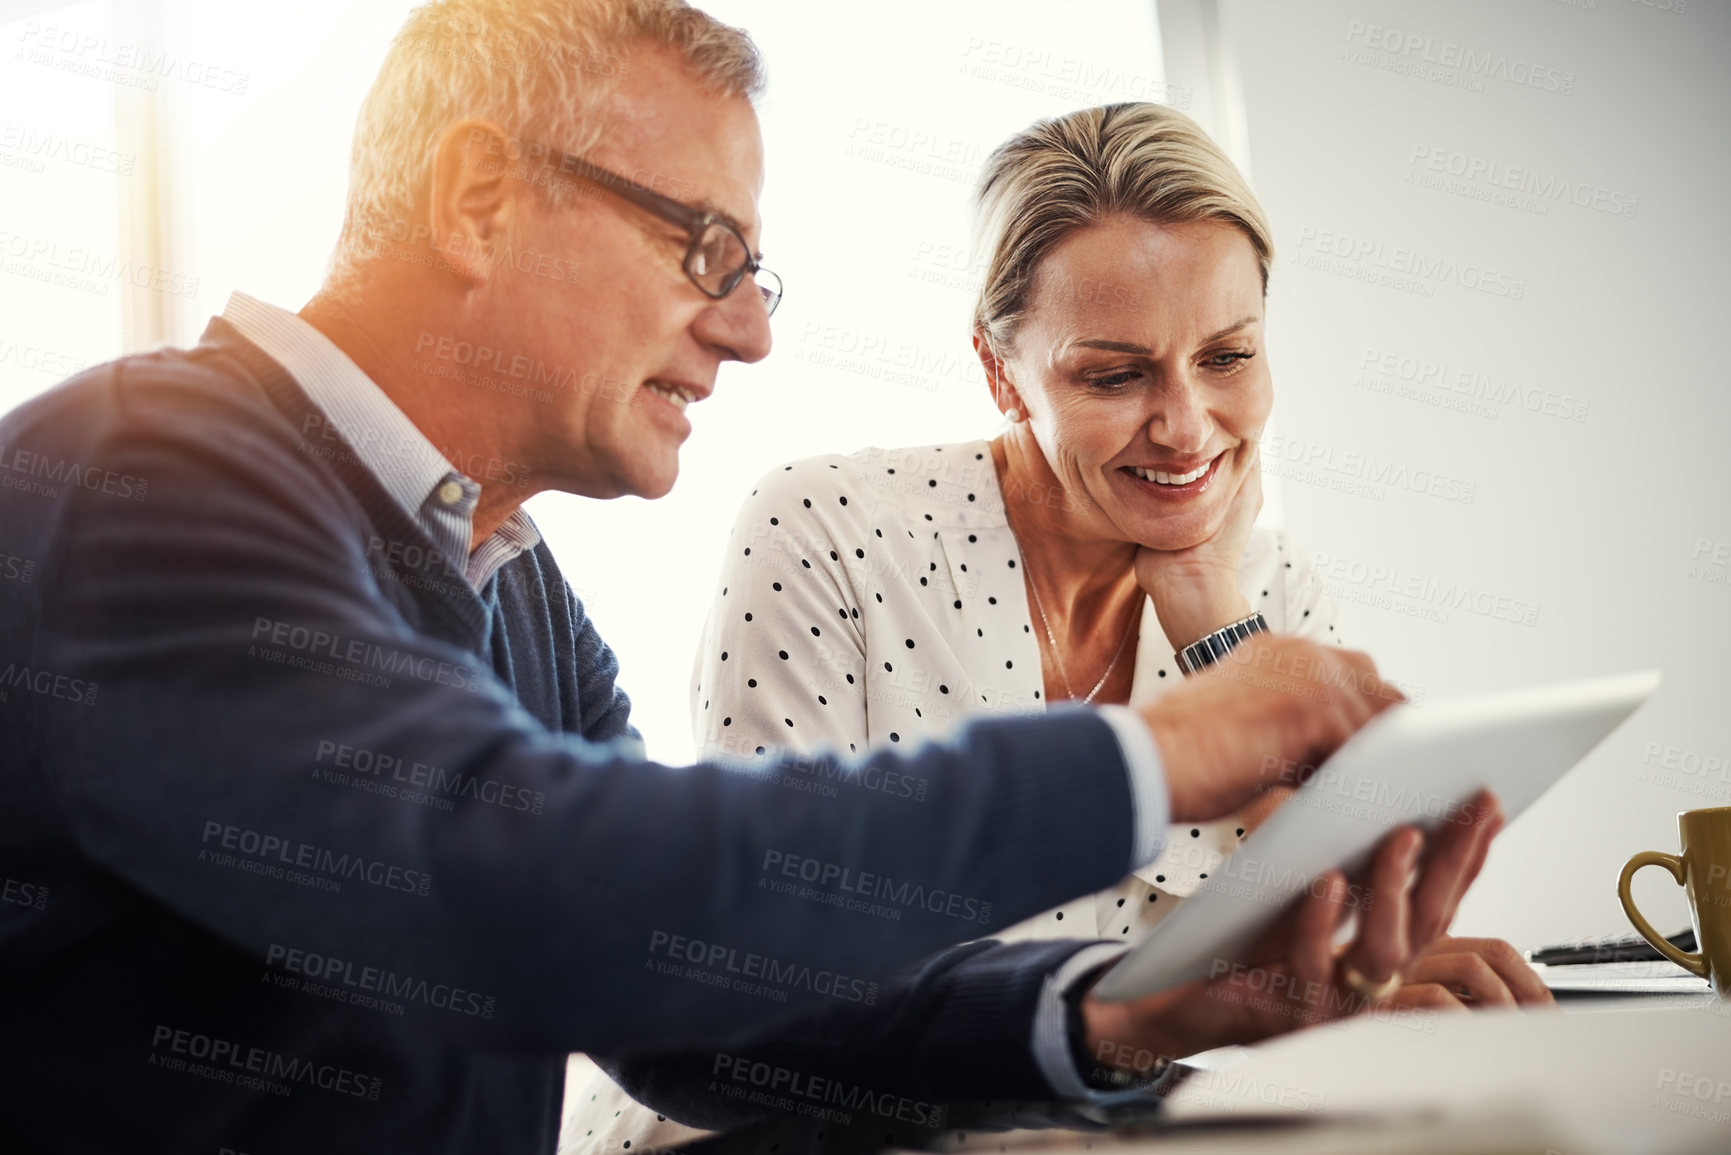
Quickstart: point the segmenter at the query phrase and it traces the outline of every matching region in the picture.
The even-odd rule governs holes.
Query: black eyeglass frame
[[[682,267],[693,284],[712,299],[722,299],[731,294],[747,275],[765,272],[775,278],[776,288],[773,293],[759,283],[768,314],[772,316],[784,294],[780,275],[766,268],[757,260],[736,223],[724,214],[702,210],[646,188],[621,175],[602,168],[585,159],[548,147],[547,160],[563,174],[575,176],[604,188],[625,200],[666,221],[689,231],[689,240]],[[719,225],[733,234],[745,256],[745,263],[726,277],[719,291],[714,291],[702,283],[692,267],[705,232],[711,225]]]

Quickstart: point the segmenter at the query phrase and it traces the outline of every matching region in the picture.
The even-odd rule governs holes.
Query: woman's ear
[[[973,346],[983,368],[986,382],[996,408],[1013,422],[1020,420],[1026,411],[1007,373],[1007,364],[994,347],[990,338],[983,328],[976,327],[973,336]]]

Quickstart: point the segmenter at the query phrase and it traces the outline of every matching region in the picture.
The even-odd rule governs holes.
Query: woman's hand
[[[1445,823],[1431,838],[1427,853],[1423,835],[1414,827],[1401,827],[1384,839],[1361,883],[1349,884],[1337,871],[1318,877],[1308,895],[1283,916],[1245,957],[1263,960],[1245,965],[1218,960],[1213,978],[1120,1004],[1084,998],[1082,1012],[1089,1053],[1101,1068],[1145,1071],[1148,1057],[1176,1058],[1225,1045],[1249,1043],[1301,1027],[1358,1013],[1376,1004],[1345,981],[1348,967],[1372,987],[1398,975],[1412,979],[1383,1004],[1458,1010],[1463,1004],[1446,984],[1460,978],[1464,986],[1493,997],[1498,987],[1460,957],[1476,953],[1443,934],[1505,820],[1494,798],[1482,792],[1464,812],[1472,821]],[[1340,952],[1332,946],[1337,927],[1354,910],[1360,920],[1354,941]],[[1512,992],[1510,981],[1537,1001],[1531,989],[1511,967],[1501,989]],[[1508,962],[1480,956],[1493,971]]]
[[[1207,540],[1183,550],[1166,551],[1140,548],[1134,565],[1139,586],[1153,599],[1157,616],[1168,639],[1180,648],[1250,614],[1251,608],[1238,588],[1239,570],[1252,525],[1262,505],[1258,444],[1246,441],[1234,454],[1233,469],[1238,473],[1237,486],[1221,527]],[[1229,483],[1234,479],[1223,476],[1217,480]],[[1230,467],[1223,462],[1221,472]]]
[[[1554,1006],[1556,1000],[1537,973],[1510,943],[1498,939],[1441,937],[1436,938],[1405,974],[1403,985],[1390,1001],[1398,1005],[1437,1008],[1503,1006]]]

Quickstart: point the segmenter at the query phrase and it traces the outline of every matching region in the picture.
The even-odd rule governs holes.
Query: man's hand
[[[1350,884],[1337,871],[1318,877],[1305,897],[1284,914],[1245,956],[1250,962],[1218,960],[1215,977],[1123,1003],[1106,1003],[1087,995],[1081,1006],[1088,1053],[1100,1067],[1136,1071],[1135,1056],[1177,1058],[1225,1045],[1249,1043],[1296,1028],[1356,1014],[1374,1005],[1344,981],[1347,966],[1374,985],[1400,975],[1409,981],[1386,1002],[1391,1005],[1458,1011],[1464,1004],[1454,991],[1464,987],[1493,1000],[1498,985],[1459,956],[1479,957],[1475,947],[1461,945],[1495,940],[1452,940],[1443,934],[1505,820],[1493,796],[1481,792],[1456,820],[1444,824],[1429,841],[1414,827],[1400,827],[1386,836],[1365,874]],[[1488,950],[1484,959],[1507,991],[1522,990],[1529,1002],[1541,1001],[1498,951]],[[1354,941],[1341,951],[1332,946],[1338,926],[1352,913],[1359,919]]]
[[[1288,637],[1263,634],[1252,636],[1221,661],[1140,710],[1162,755],[1174,822],[1198,822],[1225,816],[1243,807],[1260,788],[1279,782],[1290,784],[1292,767],[1319,764],[1376,714],[1405,696],[1380,679],[1368,655]]]

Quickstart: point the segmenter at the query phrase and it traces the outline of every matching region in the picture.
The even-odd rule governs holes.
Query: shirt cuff
[[[1092,971],[1127,953],[1128,948],[1116,943],[1100,943],[1083,949],[1072,955],[1044,981],[1036,1008],[1031,1044],[1036,1064],[1058,1098],[1074,1100],[1091,1099],[1122,1092],[1101,1092],[1088,1087],[1077,1069],[1069,1046],[1066,996],[1077,981]]]
[[[1159,752],[1150,730],[1137,712],[1123,705],[1099,706],[1099,713],[1115,732],[1128,770],[1134,814],[1134,838],[1132,870],[1154,861],[1160,853],[1169,821],[1169,793]]]

